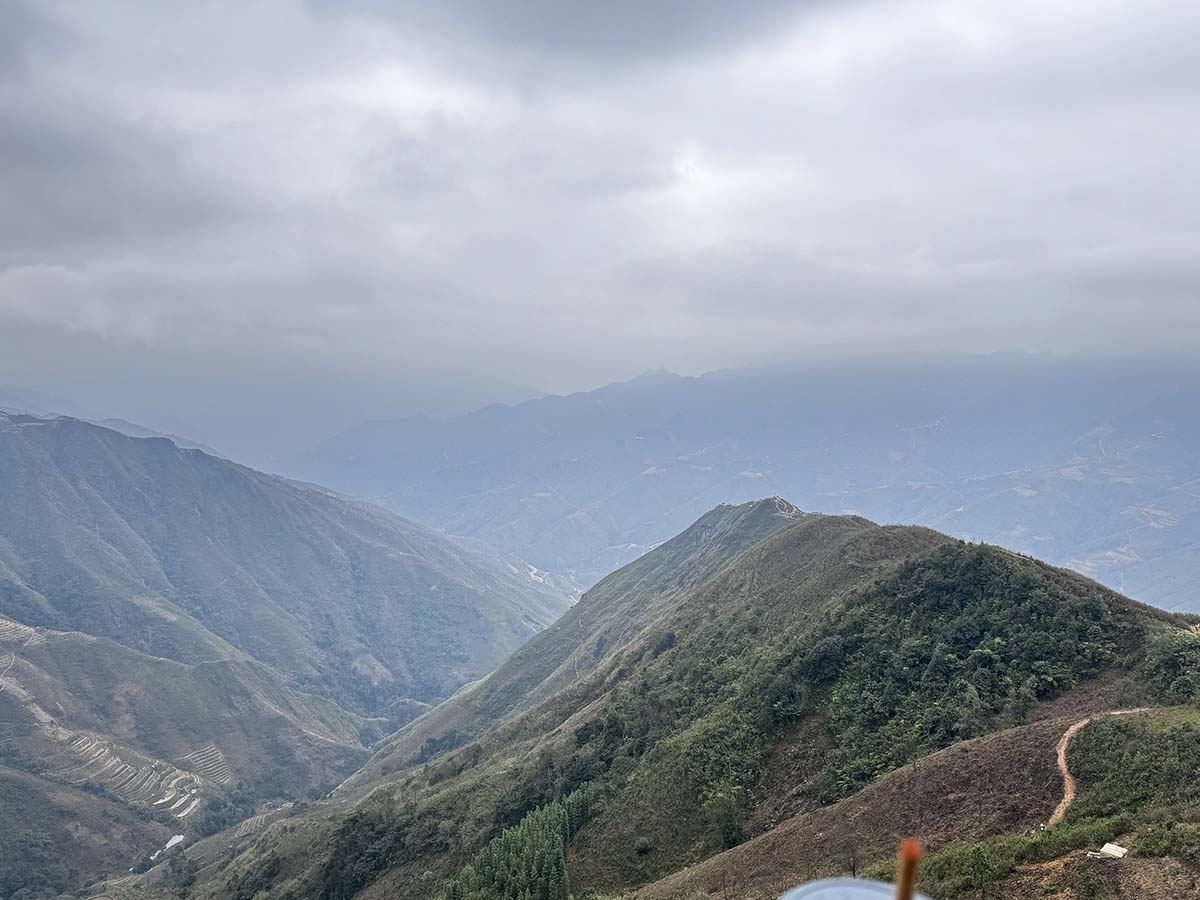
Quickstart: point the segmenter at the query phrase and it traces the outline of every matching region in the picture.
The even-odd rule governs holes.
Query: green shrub
[[[1015,864],[1014,841],[998,840],[980,843],[952,845],[927,858],[921,866],[920,881],[922,891],[938,898],[952,898],[968,891],[975,891],[990,883],[1002,879],[1013,870]]]
[[[1147,645],[1144,672],[1147,680],[1156,696],[1169,703],[1182,704],[1200,702],[1200,636],[1184,632],[1173,632],[1168,634],[1156,635]]]
[[[1073,850],[1100,846],[1126,831],[1131,825],[1131,819],[1124,814],[1100,819],[1071,820],[1023,839],[1016,852],[1016,859],[1020,862],[1042,862],[1055,859]]]
[[[1191,823],[1170,822],[1151,825],[1140,831],[1137,836],[1136,849],[1139,854],[1149,856],[1170,856],[1200,863],[1200,825]]]
[[[1069,763],[1072,771],[1083,787],[1070,812],[1072,818],[1108,816],[1166,805],[1186,805],[1200,802],[1200,785],[1195,777],[1200,768],[1200,729],[1189,719],[1159,719],[1156,728],[1133,717],[1107,718],[1093,723],[1077,735],[1070,746]]]

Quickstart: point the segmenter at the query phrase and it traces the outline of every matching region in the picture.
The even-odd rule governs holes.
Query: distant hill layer
[[[296,685],[363,712],[379,711],[398,699],[437,700],[490,670],[524,641],[551,623],[567,607],[567,597],[531,576],[528,569],[445,538],[382,511],[322,489],[269,476],[159,438],[137,439],[78,420],[0,416],[0,612],[22,623],[106,637],[139,651],[191,664],[243,655],[271,667]]]
[[[155,437],[169,439],[178,446],[185,449],[195,449],[200,450],[211,456],[224,457],[225,455],[202,443],[182,436],[157,431],[127,420],[116,418],[107,418],[96,420],[92,423],[135,438],[150,438]]]
[[[439,530],[479,538],[549,571],[572,575],[584,587],[677,533],[714,505],[777,494],[810,511],[862,514],[876,521],[922,524],[962,538],[992,542],[1080,571],[1143,601],[1165,608],[1200,610],[1194,579],[1200,558],[1200,367],[1104,362],[1053,362],[1028,356],[908,366],[885,365],[791,372],[728,371],[688,379],[660,372],[586,393],[540,399],[447,419],[418,418],[365,424],[329,440],[292,464],[290,471],[369,499]]]
[[[43,897],[79,888],[99,875],[143,865],[176,833],[184,845],[215,831],[324,794],[365,761],[369,743],[491,669],[560,614],[570,600],[543,574],[323,489],[268,476],[161,437],[140,438],[74,419],[0,413],[0,796],[7,817],[27,814],[25,828],[0,827],[0,855],[21,875],[0,883],[0,895],[28,889]]]

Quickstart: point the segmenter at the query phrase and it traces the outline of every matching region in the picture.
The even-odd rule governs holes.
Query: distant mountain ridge
[[[174,434],[160,432],[127,420],[118,418],[106,418],[97,420],[89,420],[93,424],[116,431],[131,437],[144,438],[159,437],[168,439],[183,449],[196,449],[214,457],[228,458],[226,455],[200,442]]]
[[[1147,603],[1200,611],[1192,579],[1200,563],[1200,442],[1200,367],[1181,364],[1090,363],[1015,356],[895,365],[882,363],[841,370],[733,370],[692,378],[657,372],[585,393],[549,397],[446,419],[419,418],[365,424],[331,439],[292,464],[288,471],[364,497],[444,532],[477,538],[549,571],[573,576],[583,588],[676,533],[717,503],[738,503],[775,492],[814,512],[862,514],[876,521],[918,523],[964,538],[994,542],[1086,573]]]

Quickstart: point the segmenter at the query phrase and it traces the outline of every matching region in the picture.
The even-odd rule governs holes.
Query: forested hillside
[[[860,518],[805,515],[775,499],[718,511],[584,597],[570,618],[581,633],[571,649],[591,648],[595,660],[528,709],[515,701],[492,722],[469,709],[470,692],[447,707],[456,715],[416,721],[398,734],[344,796],[326,815],[282,821],[196,889],[204,897],[249,897],[258,892],[323,899],[386,896],[466,898],[614,894],[648,884],[806,815],[867,794],[882,777],[962,742],[1020,725],[1056,698],[1097,685],[1114,685],[1140,703],[1171,699],[1169,685],[1198,671],[1185,653],[1184,675],[1168,676],[1162,641],[1194,641],[1187,622],[1126,599],[1078,576],[996,548],[953,541],[926,529],[878,526]],[[500,686],[524,685],[537,696],[547,681],[536,651],[556,634],[550,630],[494,676]],[[719,559],[704,577],[672,594],[653,575]],[[735,546],[716,524],[770,521],[747,546]],[[981,837],[1043,813],[1032,807],[994,820]],[[617,620],[626,636],[622,645],[597,648],[586,628],[611,634]],[[950,839],[945,821],[930,822],[935,849]],[[1056,721],[1037,733],[1052,743],[1065,725]],[[881,830],[874,846],[892,846],[901,834]],[[612,601],[611,618],[590,607]],[[844,869],[843,861],[824,859],[825,870]],[[645,578],[644,604],[634,601]],[[1053,772],[1053,756],[1037,764]],[[1058,789],[1041,785],[1039,798]]]

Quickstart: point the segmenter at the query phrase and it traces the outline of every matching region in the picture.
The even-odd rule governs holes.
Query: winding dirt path
[[[1057,745],[1057,766],[1063,780],[1063,796],[1047,823],[1047,827],[1051,827],[1062,820],[1076,796],[1077,790],[1076,782],[1067,765],[1067,754],[1070,743],[1076,734],[1093,721],[1110,716],[1130,715],[1148,711],[1151,706],[1106,712],[1087,717],[1073,724],[1065,731]]]

